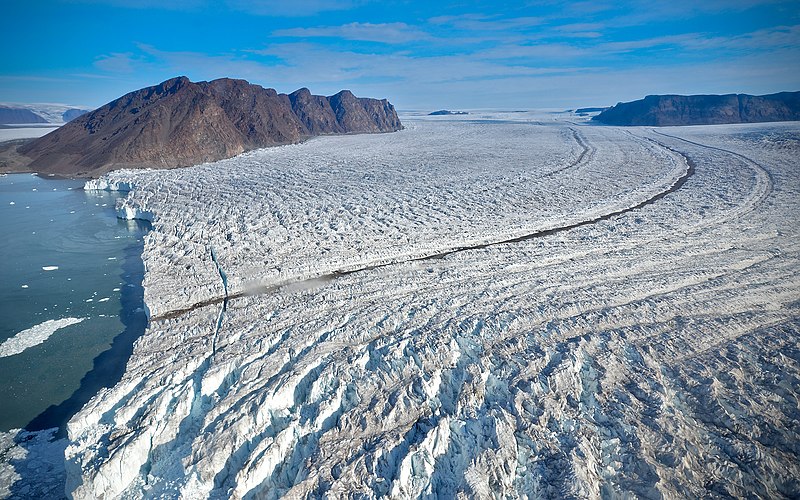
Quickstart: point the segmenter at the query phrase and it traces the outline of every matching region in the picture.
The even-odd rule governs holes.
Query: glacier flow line
[[[267,285],[255,290],[244,291],[228,294],[226,282],[226,278],[222,278],[225,289],[225,296],[210,299],[196,303],[188,307],[167,312],[157,316],[151,317],[151,321],[160,321],[174,318],[196,309],[207,306],[222,303],[223,307],[221,314],[225,309],[229,300],[236,299],[247,296],[261,295],[276,291],[288,285],[314,280],[331,280],[356,273],[389,267],[395,265],[407,263],[441,259],[453,254],[467,251],[484,249],[496,246],[517,243],[557,234],[611,219],[618,216],[646,207],[681,189],[690,178],[695,174],[696,166],[695,162],[686,155],[658,141],[651,139],[647,139],[682,158],[686,166],[685,172],[666,189],[635,205],[589,219],[562,226],[541,230],[515,237],[491,242],[460,246],[452,248],[436,253],[400,260],[394,260],[351,269],[342,269],[308,278],[293,280]],[[218,267],[221,277],[225,274]],[[216,259],[212,250],[212,256]]]
[[[573,138],[582,149],[582,151],[575,161],[568,165],[553,171],[548,172],[542,176],[544,178],[552,176],[562,172],[576,167],[583,163],[590,161],[594,153],[594,147],[589,144],[579,133],[575,128],[570,127],[569,130],[572,132]]]
[[[774,185],[774,181],[770,171],[758,163],[744,155],[722,148],[708,145],[693,141],[677,136],[671,135],[652,129],[650,130],[654,133],[666,137],[677,140],[696,146],[707,149],[726,153],[743,160],[750,168],[756,172],[756,176],[760,175],[765,177],[766,181],[766,186],[764,191],[756,203],[759,204],[772,192]]]
[[[227,276],[220,264],[213,246],[209,245],[210,252],[212,260],[214,263],[223,285],[224,296],[222,300],[222,306],[218,316],[212,341],[212,357],[216,352],[216,345],[219,332],[221,328],[224,317],[226,311],[229,298],[227,283]]]
[[[500,245],[518,243],[541,237],[549,236],[581,227],[594,224],[598,222],[605,221],[652,204],[670,194],[680,189],[695,172],[696,164],[687,156],[657,141],[653,141],[683,158],[687,168],[683,175],[676,180],[670,187],[633,206],[567,225],[537,231],[512,238],[490,242],[456,247],[442,252],[395,262],[385,263],[352,270],[340,270],[321,277],[337,277],[355,273],[365,270],[381,268],[400,263],[440,259],[459,252],[484,249]]]

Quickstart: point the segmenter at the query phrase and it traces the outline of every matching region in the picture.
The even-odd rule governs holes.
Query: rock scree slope
[[[43,173],[93,177],[116,168],[166,168],[186,166],[228,158],[253,149],[295,143],[311,136],[327,134],[391,132],[402,128],[394,108],[387,100],[357,98],[347,89],[329,97],[311,95],[307,88],[288,95],[241,80],[224,78],[211,81],[193,82],[182,76],[125,95],[91,112],[76,118],[59,129],[19,148],[19,153],[31,159],[28,169]]]
[[[800,91],[798,92],[784,92],[760,96],[741,94],[715,95],[651,95],[639,100],[625,103],[619,103],[596,116],[593,120],[610,125],[643,126],[706,125],[800,120]]]

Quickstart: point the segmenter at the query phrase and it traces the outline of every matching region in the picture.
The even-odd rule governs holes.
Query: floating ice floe
[[[43,265],[42,270],[46,271],[50,271],[57,270],[60,268],[57,266],[44,266]]]
[[[22,331],[0,344],[0,358],[10,356],[21,353],[29,348],[44,342],[54,333],[60,329],[83,321],[87,318],[75,318],[69,317],[56,320],[49,320],[28,329]]]

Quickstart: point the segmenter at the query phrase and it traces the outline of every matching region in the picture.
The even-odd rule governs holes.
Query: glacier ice
[[[84,190],[91,191],[112,191],[127,192],[133,190],[134,186],[129,182],[118,180],[111,180],[107,178],[100,178],[96,179],[91,179],[85,182],[84,186]]]
[[[190,169],[111,172],[93,186],[133,186],[122,204],[121,216],[150,216],[154,229],[145,238],[145,296],[151,324],[136,344],[122,381],[94,397],[68,424],[67,492],[76,498],[225,497],[242,498],[315,497],[674,497],[729,496],[790,497],[800,491],[797,389],[800,385],[800,168],[800,131],[795,124],[649,129],[584,126],[554,119],[524,122],[436,121],[406,120],[406,130],[392,135],[319,137],[302,144],[262,150]]]
[[[36,432],[14,429],[7,432],[0,432],[0,498],[27,498],[36,499],[63,498],[65,481],[63,457],[67,439],[56,439],[55,435],[58,429],[54,428]]]

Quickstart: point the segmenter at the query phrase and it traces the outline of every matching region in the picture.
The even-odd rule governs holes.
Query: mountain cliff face
[[[676,95],[652,95],[640,100],[618,104],[599,114],[593,120],[612,125],[626,125],[661,126],[745,123],[800,120],[800,92],[783,92],[775,94],[760,96],[754,96],[745,94],[680,96]]]
[[[173,167],[190,165],[227,158],[249,150],[270,146],[294,143],[311,136],[326,134],[391,132],[403,128],[394,109],[388,101],[355,97],[347,90],[330,97],[314,96],[305,88],[288,95],[244,81],[224,78],[208,82],[191,82],[185,77],[177,77],[157,85],[132,92],[70,122],[54,132],[20,147],[18,151],[32,160],[27,168],[40,172],[63,175],[94,176],[115,168]]]

